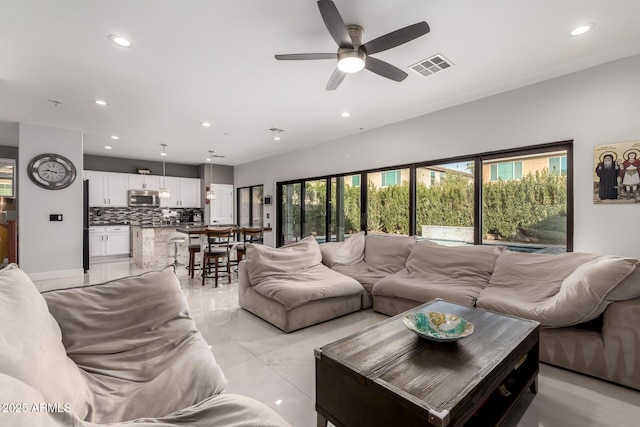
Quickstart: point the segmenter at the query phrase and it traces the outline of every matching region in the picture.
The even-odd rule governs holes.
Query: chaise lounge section
[[[172,268],[113,281],[104,284],[39,293],[26,274],[13,264],[0,271],[0,401],[8,406],[0,414],[0,425],[19,427],[60,426],[94,426],[106,424],[113,426],[218,426],[225,427],[256,426],[291,427],[283,419],[267,406],[250,398],[224,393],[227,382],[208,345],[197,330],[189,314],[188,305]]]

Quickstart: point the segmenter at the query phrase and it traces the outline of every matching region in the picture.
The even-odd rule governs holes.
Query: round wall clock
[[[45,153],[34,157],[29,163],[27,172],[32,182],[40,187],[53,190],[66,188],[73,183],[76,177],[76,169],[73,163],[65,157],[57,154]]]

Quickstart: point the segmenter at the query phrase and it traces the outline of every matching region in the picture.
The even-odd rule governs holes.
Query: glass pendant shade
[[[206,195],[206,199],[209,200],[216,200],[217,197],[215,191],[214,191],[212,186],[208,187],[207,188]],[[209,178],[211,182],[213,179],[213,163],[212,165],[214,151],[210,149],[209,154],[208,160],[210,163],[210,176]]]
[[[162,198],[170,198],[170,192],[166,185],[165,161],[164,159],[166,156],[166,144],[161,144],[162,148],[162,152],[161,154],[163,157],[163,177],[162,186],[159,190],[159,197]]]

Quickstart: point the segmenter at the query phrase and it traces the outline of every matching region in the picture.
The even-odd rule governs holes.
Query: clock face
[[[29,164],[28,169],[28,175],[35,184],[46,189],[60,189],[68,187],[75,179],[76,175],[76,171],[75,167],[71,161],[65,157],[60,155],[47,153],[34,157]]]

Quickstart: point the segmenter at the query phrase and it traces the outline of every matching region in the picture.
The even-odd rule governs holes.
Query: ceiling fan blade
[[[353,48],[353,42],[344,22],[335,5],[332,0],[319,0],[317,3],[326,27],[333,38],[340,48]]]
[[[332,59],[337,60],[337,53],[305,53],[303,54],[281,54],[275,55],[275,59],[280,60],[319,60]]]
[[[337,89],[346,76],[346,73],[342,72],[340,69],[336,68],[332,74],[327,84],[325,89],[328,91]]]
[[[423,21],[400,29],[379,37],[368,42],[361,46],[361,49],[368,55],[387,50],[408,42],[428,33],[430,30],[429,25]]]
[[[403,81],[408,75],[407,73],[400,69],[388,63],[369,56],[370,57],[366,57],[365,68],[383,77],[399,82]]]

